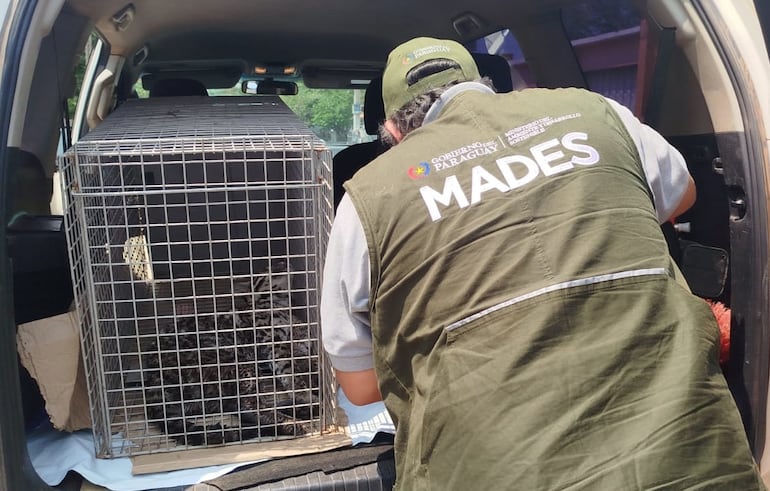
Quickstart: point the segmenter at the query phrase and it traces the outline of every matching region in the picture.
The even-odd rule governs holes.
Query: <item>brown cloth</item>
[[[19,325],[17,333],[17,349],[22,363],[39,385],[51,422],[55,428],[64,431],[74,431],[91,427],[91,422],[86,381],[80,349],[79,335],[74,312],[72,312]]]

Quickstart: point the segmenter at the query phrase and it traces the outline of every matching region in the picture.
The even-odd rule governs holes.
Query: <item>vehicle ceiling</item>
[[[357,62],[382,64],[386,53],[395,45],[414,36],[425,35],[450,38],[464,41],[524,22],[564,2],[559,0],[510,0],[504,3],[499,0],[439,0],[432,1],[396,0],[381,2],[355,0],[331,0],[317,1],[295,0],[131,0],[136,15],[124,31],[118,30],[110,19],[129,4],[124,0],[68,0],[66,8],[89,18],[110,45],[113,53],[122,55],[130,60],[143,45],[148,47],[147,63],[160,63],[171,60],[201,61],[228,58],[238,58],[249,64],[269,63],[298,64],[305,60],[345,60]],[[473,14],[481,25],[458,34],[454,27],[454,21],[469,13]]]

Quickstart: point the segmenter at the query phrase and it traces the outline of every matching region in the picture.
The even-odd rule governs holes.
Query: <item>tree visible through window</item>
[[[342,142],[346,144],[350,142],[359,142],[355,135],[349,134],[353,131],[354,103],[354,91],[339,89],[311,89],[300,84],[298,94],[291,96],[282,96],[283,100],[295,114],[308,125],[322,138],[331,143]]]

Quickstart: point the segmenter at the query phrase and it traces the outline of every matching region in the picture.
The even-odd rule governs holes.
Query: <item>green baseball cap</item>
[[[396,111],[419,95],[450,83],[474,80],[479,78],[479,72],[475,62],[470,53],[460,44],[454,41],[424,37],[419,37],[406,42],[393,49],[389,55],[383,77],[383,99],[386,117],[392,116]],[[449,68],[425,77],[410,85],[406,82],[408,72],[422,63],[434,59],[448,59],[457,63],[458,67]]]

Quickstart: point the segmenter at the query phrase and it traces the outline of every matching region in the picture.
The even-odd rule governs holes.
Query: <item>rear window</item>
[[[638,12],[633,6],[631,0],[581,0],[571,4],[562,10],[562,21],[567,35],[571,41],[586,80],[589,89],[611,98],[632,109],[636,106],[637,80],[639,69],[641,29],[642,21]]]

